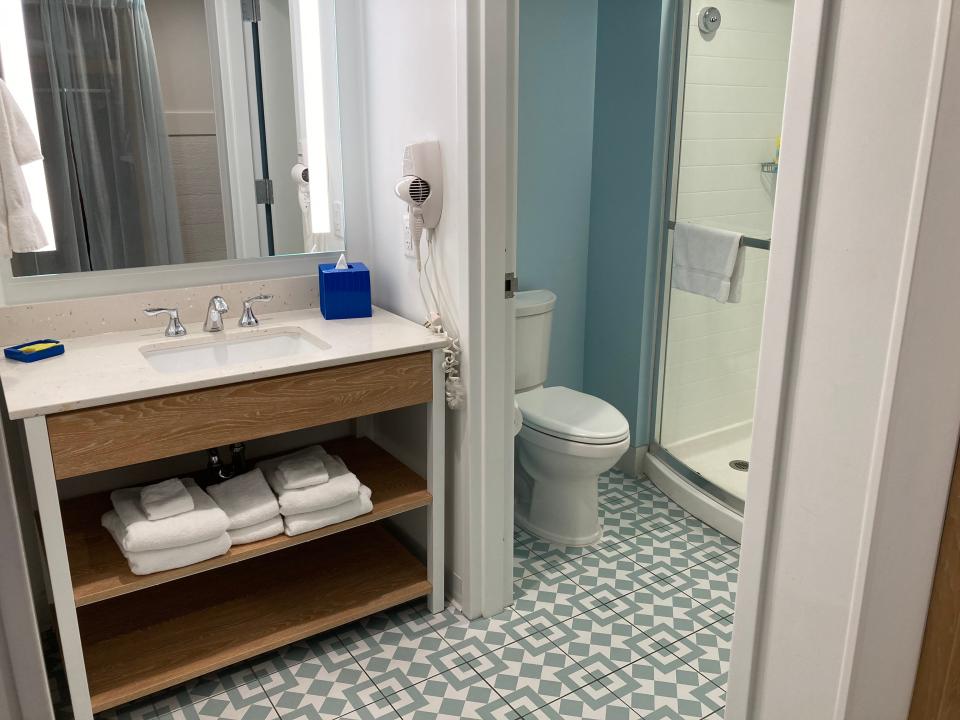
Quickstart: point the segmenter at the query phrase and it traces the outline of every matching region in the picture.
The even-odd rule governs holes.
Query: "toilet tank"
[[[549,290],[541,289],[517,292],[515,296],[516,336],[516,361],[515,388],[518,392],[543,385],[547,376],[552,318],[552,314],[556,301],[556,295]]]

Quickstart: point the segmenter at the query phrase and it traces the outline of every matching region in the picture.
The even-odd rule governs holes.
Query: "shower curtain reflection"
[[[27,0],[23,5],[42,149],[44,153],[57,250],[15,255],[12,268],[17,276],[183,263],[179,218],[154,46],[144,0]]]

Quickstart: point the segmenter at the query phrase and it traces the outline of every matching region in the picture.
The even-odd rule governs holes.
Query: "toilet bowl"
[[[603,535],[598,504],[598,476],[611,468],[629,447],[629,428],[626,418],[610,404],[596,397],[563,386],[542,387],[546,377],[551,317],[557,296],[546,290],[517,292],[517,369],[515,402],[522,416],[515,451],[515,521],[524,529],[551,542],[574,546],[592,545]]]

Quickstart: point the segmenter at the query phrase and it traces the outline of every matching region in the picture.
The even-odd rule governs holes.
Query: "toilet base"
[[[587,538],[576,538],[574,539],[560,536],[538,527],[532,523],[518,511],[515,511],[514,516],[515,523],[524,530],[542,539],[561,545],[572,547],[581,547],[592,546],[601,540],[602,536],[602,525],[598,520],[596,532]]]

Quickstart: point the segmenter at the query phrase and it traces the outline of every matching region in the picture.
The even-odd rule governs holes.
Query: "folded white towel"
[[[226,532],[230,522],[227,516],[216,504],[210,496],[197,486],[193,480],[188,479],[183,482],[194,502],[195,510],[161,520],[151,521],[144,514],[140,506],[140,488],[130,488],[113,491],[110,496],[114,509],[125,527],[119,543],[125,552],[141,552],[181,547],[213,539]]]
[[[325,463],[328,454],[320,445],[309,447],[276,460],[276,471],[279,476],[278,483],[283,490],[299,489],[325,483],[330,479]]]
[[[218,484],[207,487],[207,492],[227,515],[230,520],[229,530],[235,530],[259,524],[275,517],[280,513],[279,503],[267,482],[261,469],[256,468],[248,472]]]
[[[179,478],[172,478],[140,489],[140,505],[147,518],[152,521],[174,516],[194,509],[194,501],[182,482]]]
[[[283,520],[279,514],[263,522],[243,528],[228,530],[232,545],[237,545],[255,542],[282,534],[284,530],[284,525]]]
[[[116,511],[109,511],[103,517],[103,526],[108,530],[127,560],[132,573],[136,575],[145,575],[186,566],[223,555],[229,550],[231,542],[229,535],[223,532],[211,539],[175,548],[159,549],[140,552],[132,552],[123,549],[123,541],[126,536],[126,528]]]
[[[357,494],[350,500],[334,507],[316,511],[285,516],[284,521],[284,531],[286,535],[293,536],[311,531],[353,518],[368,513],[372,511],[371,491],[368,487],[361,485]]]
[[[739,301],[743,274],[744,250],[739,246],[743,235],[739,233],[678,221],[675,228],[671,281],[672,287],[708,297],[723,303]]]
[[[360,483],[357,477],[348,471],[338,456],[328,456],[326,463],[330,478],[327,483],[298,489],[282,490],[276,474],[269,476],[268,480],[277,494],[281,514],[290,515],[311,512],[334,507],[353,499],[359,490]]]

